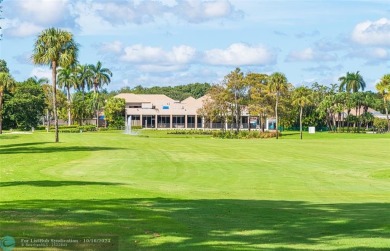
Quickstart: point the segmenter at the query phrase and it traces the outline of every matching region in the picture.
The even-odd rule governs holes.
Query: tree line
[[[258,73],[243,73],[240,68],[237,68],[226,75],[222,83],[212,86],[208,93],[209,98],[205,100],[204,105],[198,112],[209,121],[231,124],[230,128],[236,128],[237,134],[240,129],[240,118],[244,111],[259,119],[259,130],[264,131],[267,118],[275,118],[276,124],[275,128],[279,129],[281,125],[288,128],[299,128],[302,139],[303,125],[324,128],[334,131],[360,132],[363,127],[368,128],[372,123],[379,129],[390,129],[389,111],[390,101],[390,74],[385,74],[376,86],[378,92],[364,91],[366,84],[363,78],[359,72],[347,72],[345,76],[339,77],[339,83],[328,86],[314,83],[310,86],[303,86],[295,87],[289,82],[283,73],[277,72],[270,75]],[[374,118],[369,108],[374,109],[386,114],[387,120]],[[350,113],[354,109],[356,114]]]

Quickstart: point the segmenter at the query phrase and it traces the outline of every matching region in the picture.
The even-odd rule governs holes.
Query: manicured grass
[[[47,237],[60,236],[66,238],[77,237],[118,236],[120,250],[389,250],[390,240],[390,134],[342,134],[320,133],[313,135],[305,134],[302,142],[297,132],[285,132],[281,139],[245,140],[213,139],[208,136],[169,135],[151,130],[141,131],[138,137],[115,132],[70,134],[60,134],[60,143],[52,143],[54,136],[50,133],[36,133],[29,135],[8,134],[0,135],[0,236]]]

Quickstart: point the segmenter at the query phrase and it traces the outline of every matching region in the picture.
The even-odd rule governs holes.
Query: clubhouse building
[[[117,98],[121,98],[125,100],[126,106],[125,112],[126,116],[126,124],[131,121],[131,126],[139,126],[143,128],[166,129],[220,129],[224,128],[228,129],[231,125],[222,121],[206,121],[204,117],[198,113],[199,111],[208,97],[204,96],[197,99],[190,97],[181,101],[177,101],[170,98],[165,95],[155,94],[144,94],[122,93],[115,96]],[[259,123],[258,118],[249,116],[248,112],[244,109],[240,118],[240,128],[243,129],[253,128],[254,129],[259,128]],[[275,119],[269,119],[266,123],[266,130],[273,130],[275,127]]]

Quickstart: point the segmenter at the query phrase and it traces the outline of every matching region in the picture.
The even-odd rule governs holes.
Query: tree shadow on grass
[[[4,134],[5,133],[1,134],[0,135],[0,140],[7,139],[15,139],[21,137],[18,135]]]
[[[67,238],[85,236],[119,236],[120,250],[312,250],[316,249],[341,250],[386,250],[386,239],[390,238],[390,203],[362,203],[316,204],[300,201],[243,200],[219,199],[182,200],[161,198],[139,198],[136,199],[86,200],[31,200],[4,202],[0,207],[0,233],[18,237],[23,233],[32,237],[48,237],[59,235]],[[347,243],[346,247],[338,243]]]
[[[282,137],[286,137],[295,136],[300,134],[300,132],[282,132]]]
[[[0,151],[1,151],[6,148],[24,147],[32,146],[36,146],[41,145],[52,143],[53,142],[31,142],[29,143],[20,143],[12,144],[0,145]]]
[[[44,147],[39,147],[38,145],[48,144],[48,142],[36,142],[38,143],[15,144],[9,146],[3,147],[5,146],[0,146],[0,154],[14,154],[27,153],[25,154],[32,153],[45,153],[62,152],[66,152],[91,151],[95,151],[118,150],[124,148],[112,147],[89,146],[62,146],[57,143],[54,145],[48,145]]]
[[[21,186],[27,186],[46,187],[50,187],[69,186],[79,186],[100,185],[104,186],[117,185],[122,185],[123,183],[100,182],[79,181],[61,181],[43,180],[40,180],[36,181],[25,181],[5,182],[0,182],[0,187]]]

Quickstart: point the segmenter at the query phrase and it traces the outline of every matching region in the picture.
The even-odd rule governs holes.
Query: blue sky
[[[374,90],[375,83],[385,74],[390,73],[390,0],[210,0],[206,1],[196,0],[103,0],[99,1],[85,0],[76,1],[64,0],[3,0],[3,18],[1,22],[3,37],[1,44],[1,58],[5,59],[15,79],[21,81],[31,76],[50,77],[50,70],[48,66],[34,66],[30,60],[34,41],[41,30],[50,27],[57,27],[71,31],[80,47],[79,61],[83,64],[95,64],[99,59],[104,66],[111,69],[114,75],[108,90],[114,90],[126,86],[134,87],[139,84],[144,86],[185,84],[197,82],[219,83],[231,71],[239,67],[245,72],[271,73],[277,71],[284,72],[289,81],[297,86],[317,82],[327,85],[337,83],[337,79],[348,71],[360,71],[366,82],[368,90]]]

